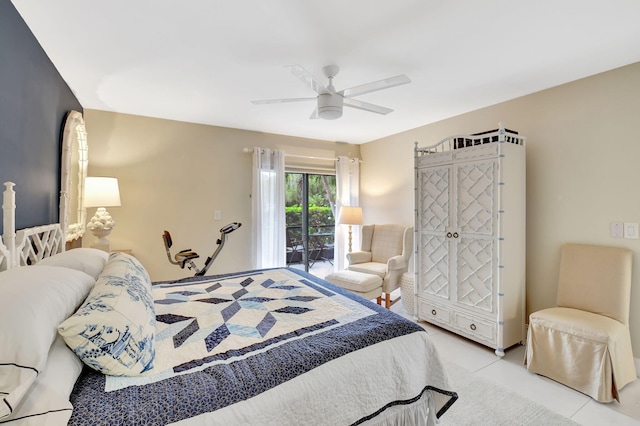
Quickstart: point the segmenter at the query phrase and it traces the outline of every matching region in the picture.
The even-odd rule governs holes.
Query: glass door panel
[[[335,176],[303,173],[286,173],[285,183],[286,221],[286,260],[287,266],[307,271],[322,278],[332,270],[334,240],[335,232]]]

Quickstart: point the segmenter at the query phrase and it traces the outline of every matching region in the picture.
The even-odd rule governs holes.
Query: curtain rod
[[[339,159],[338,158],[324,157],[310,156],[291,154],[287,154],[285,151],[285,157],[297,158],[312,159],[316,160],[333,161],[338,161]],[[254,149],[246,148],[246,147],[242,149],[244,153],[252,153]],[[351,162],[356,160],[354,158],[350,158]],[[358,159],[358,163],[362,163],[362,160]]]

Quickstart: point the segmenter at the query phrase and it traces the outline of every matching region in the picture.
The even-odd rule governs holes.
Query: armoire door
[[[496,255],[494,244],[496,232],[496,181],[498,174],[498,160],[482,160],[473,162],[465,162],[454,166],[455,182],[454,198],[455,202],[454,228],[457,234],[455,242],[456,281],[455,302],[474,311],[489,313],[495,312],[495,299]]]
[[[429,295],[444,300],[450,300],[451,292],[451,240],[447,235],[452,219],[452,188],[450,184],[452,169],[451,165],[432,167],[418,170],[418,181],[420,198],[418,202],[418,215],[420,219],[418,233],[418,240],[421,264],[419,269],[421,276],[418,282],[422,285],[418,290],[418,294]]]

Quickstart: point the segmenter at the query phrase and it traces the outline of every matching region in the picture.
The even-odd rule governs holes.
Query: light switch
[[[214,213],[214,220],[221,220],[221,211],[219,210],[215,210]]]
[[[611,224],[610,231],[611,237],[618,238],[624,238],[623,223],[619,222],[612,222]]]
[[[638,233],[638,223],[624,223],[624,238],[633,239],[637,239],[639,238]]]

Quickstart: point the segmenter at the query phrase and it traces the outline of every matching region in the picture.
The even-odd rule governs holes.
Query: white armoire
[[[504,349],[525,341],[525,138],[512,131],[505,130],[500,123],[500,129],[475,135],[455,135],[428,147],[415,147],[415,205],[416,209],[415,238],[415,268],[416,310],[418,318],[451,331],[495,349],[497,356],[504,356]]]

